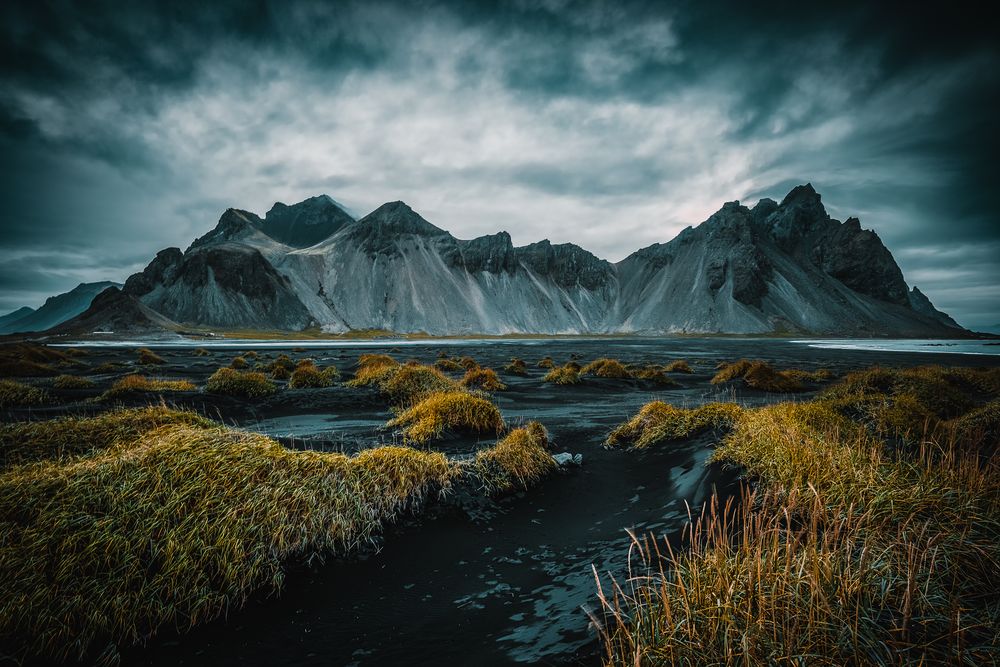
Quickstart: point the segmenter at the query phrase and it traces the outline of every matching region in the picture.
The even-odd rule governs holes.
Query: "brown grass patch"
[[[10,380],[0,380],[0,408],[27,407],[45,404],[50,400],[49,394],[43,390],[34,386]]]
[[[442,437],[446,431],[473,433],[491,433],[498,434],[504,430],[505,424],[498,408],[487,399],[470,393],[451,391],[443,391],[430,394],[422,400],[399,414],[385,425],[390,428],[400,428],[407,443],[425,444],[431,440]]]
[[[661,401],[654,401],[643,406],[637,414],[629,420],[615,428],[603,443],[608,447],[629,447],[640,449],[663,442],[690,437],[710,428],[722,429],[731,428],[744,410],[734,403],[710,403],[693,408],[679,408]]]
[[[339,372],[336,367],[330,366],[323,369],[318,368],[310,359],[307,363],[299,363],[294,372],[291,373],[288,388],[323,388],[332,386],[339,377]]]
[[[163,358],[148,348],[140,348],[136,350],[138,358],[138,363],[141,365],[161,365],[166,363]]]
[[[548,450],[548,437],[545,428],[537,422],[530,422],[524,427],[513,430],[495,445],[487,449],[478,451],[471,465],[485,493],[492,495],[508,493],[517,489],[527,489],[559,467]]]
[[[468,370],[460,382],[461,386],[473,389],[479,389],[490,392],[497,391],[502,391],[506,389],[506,385],[502,383],[494,370],[487,368],[482,368],[479,367]]]
[[[630,378],[631,374],[625,366],[619,361],[615,359],[602,358],[594,361],[582,367],[579,372],[584,375],[594,375],[598,377],[608,378],[623,379]]]
[[[579,371],[573,367],[563,366],[564,367],[555,368],[551,370],[544,376],[543,381],[559,385],[568,385],[577,384],[581,382]]]
[[[253,371],[241,371],[230,368],[219,368],[207,381],[205,390],[210,393],[240,397],[250,399],[264,398],[273,394],[277,391],[277,386],[262,373]]]
[[[61,390],[74,390],[89,389],[95,386],[94,382],[88,378],[72,375],[64,374],[57,377],[53,381],[53,388]]]
[[[196,391],[197,387],[188,380],[168,380],[156,378],[149,378],[134,373],[118,380],[106,391],[101,395],[100,399],[105,400],[141,393],[186,392]]]
[[[802,391],[806,389],[795,375],[796,371],[778,371],[765,361],[743,359],[736,362],[722,365],[711,381],[712,384],[719,384],[737,379],[742,379],[746,386],[758,390],[777,393],[789,393]]]

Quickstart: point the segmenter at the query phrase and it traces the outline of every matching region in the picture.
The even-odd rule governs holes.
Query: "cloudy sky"
[[[1000,204],[998,194],[1000,55],[998,23],[957,2],[940,6],[937,13],[911,6],[903,11],[838,2],[819,10],[810,3],[668,3],[586,2],[436,3],[202,2],[195,4],[8,0],[0,8],[0,312],[39,302],[82,281],[126,278],[166,245],[185,247],[231,206],[264,213],[274,201],[293,202],[325,192],[361,215],[385,201],[402,199],[432,222],[463,239],[507,229],[516,243],[572,241],[612,261],[701,221],[727,201],[782,197],[795,183],[812,182],[835,217],[857,216],[889,245],[908,279],[967,327],[1000,324]]]

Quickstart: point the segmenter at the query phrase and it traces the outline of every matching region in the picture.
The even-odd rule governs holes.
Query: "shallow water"
[[[599,664],[598,650],[585,609],[596,604],[594,575],[622,577],[627,570],[629,532],[677,535],[687,519],[687,507],[698,508],[716,486],[724,496],[738,489],[732,472],[704,465],[714,443],[711,434],[642,452],[606,451],[600,446],[609,431],[653,399],[684,405],[733,399],[748,404],[808,399],[810,395],[781,396],[708,384],[716,363],[745,357],[766,359],[780,367],[829,368],[837,373],[874,364],[1000,365],[1000,357],[942,353],[936,348],[897,352],[858,346],[846,349],[772,338],[601,339],[339,342],[335,345],[310,341],[246,343],[229,341],[211,348],[209,357],[193,357],[191,345],[157,347],[167,363],[154,372],[167,377],[188,377],[200,384],[217,367],[228,363],[236,351],[256,348],[272,356],[280,351],[349,369],[359,353],[385,352],[431,364],[439,351],[475,357],[481,364],[499,369],[513,355],[529,361],[529,378],[502,376],[509,389],[496,395],[497,404],[511,425],[535,419],[549,428],[554,450],[583,454],[583,466],[562,471],[531,490],[503,500],[439,504],[424,516],[389,529],[380,550],[366,558],[296,566],[289,572],[281,596],[253,598],[245,608],[185,634],[165,630],[145,647],[123,650],[122,664],[155,665],[505,664],[531,662],[547,664]],[[381,426],[390,416],[385,403],[374,392],[340,386],[317,390],[284,390],[271,399],[253,404],[202,394],[179,396],[177,402],[241,427],[268,433],[290,446],[350,451],[395,441]],[[575,355],[583,362],[607,355],[628,362],[665,362],[686,357],[696,373],[671,375],[681,384],[666,389],[633,381],[588,379],[581,385],[560,388],[545,384],[535,362],[548,354],[560,365]],[[451,454],[465,454],[492,443],[492,439],[450,439],[434,446]],[[134,359],[131,348],[106,346],[92,349],[92,362]]]

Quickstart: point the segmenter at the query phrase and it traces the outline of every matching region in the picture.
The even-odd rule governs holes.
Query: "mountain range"
[[[841,222],[830,217],[811,184],[794,187],[780,203],[765,198],[751,208],[731,201],[698,226],[688,227],[671,240],[646,247],[613,264],[573,244],[534,243],[517,247],[506,232],[463,241],[430,223],[403,202],[390,202],[358,220],[325,194],[290,206],[278,202],[262,217],[247,211],[228,208],[212,230],[194,241],[187,250],[167,247],[120,288],[110,287],[84,312],[56,327],[55,332],[126,331],[203,328],[297,331],[316,326],[329,333],[369,329],[436,334],[723,333],[802,333],[853,336],[951,337],[967,334],[951,317],[937,310],[917,287],[910,289],[892,255],[873,231],[863,229],[857,217]]]
[[[44,331],[71,319],[87,310],[96,296],[111,287],[121,288],[121,283],[102,281],[103,282],[82,283],[70,291],[50,297],[37,310],[26,307],[20,308],[0,318],[0,334]]]

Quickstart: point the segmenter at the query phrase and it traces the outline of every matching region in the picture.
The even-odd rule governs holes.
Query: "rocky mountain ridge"
[[[368,329],[439,334],[578,333],[806,333],[840,335],[947,336],[965,333],[951,318],[937,310],[919,290],[909,288],[891,254],[873,231],[863,229],[855,217],[843,222],[830,218],[817,192],[808,184],[795,187],[780,203],[766,198],[750,208],[731,201],[698,226],[687,228],[669,242],[650,245],[613,264],[577,246],[544,241],[517,247],[505,231],[464,241],[430,223],[403,202],[391,202],[356,220],[326,195],[292,205],[275,204],[265,217],[237,209],[226,210],[213,230],[193,242],[187,251],[165,248],[143,270],[127,279],[122,293],[164,319],[185,326],[280,330],[320,327],[329,332]]]

